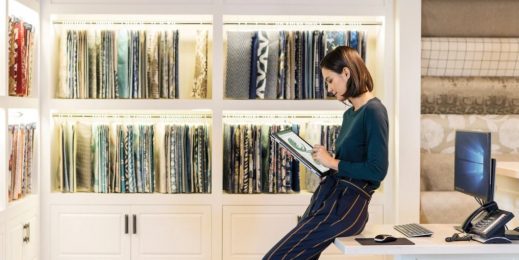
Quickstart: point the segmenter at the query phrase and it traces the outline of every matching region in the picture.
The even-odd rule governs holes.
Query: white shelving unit
[[[0,102],[1,120],[0,124],[2,128],[0,131],[2,135],[1,141],[2,157],[2,171],[5,176],[2,180],[7,180],[9,148],[7,146],[8,141],[7,128],[9,125],[23,123],[34,123],[38,124],[39,114],[38,116],[39,101],[38,97],[39,79],[39,41],[35,38],[34,45],[34,50],[32,76],[32,94],[28,97],[9,97],[7,88],[8,84],[8,41],[9,37],[7,27],[9,16],[15,16],[20,18],[34,26],[35,36],[39,36],[39,3],[30,0],[22,1],[9,0],[5,2],[5,6],[0,7],[2,24],[2,40],[0,46],[4,51],[0,54],[1,62],[0,68],[2,69],[0,73],[4,81],[0,85]],[[2,199],[0,203],[0,211],[7,206],[6,199]],[[34,171],[38,170],[37,159],[38,153],[34,152],[35,159]],[[7,188],[0,187],[1,199],[7,192]],[[38,189],[37,179],[35,179],[34,186]],[[37,137],[34,142],[37,143]]]
[[[0,87],[0,218],[0,259],[38,259],[39,251],[39,155],[39,65],[39,16],[40,10],[38,1],[28,0],[7,0],[0,3],[0,76],[1,80]],[[12,15],[22,19],[32,25],[35,32],[32,72],[32,91],[28,97],[14,97],[8,96],[8,78],[9,72],[8,61],[9,57],[8,50],[9,43],[8,18]],[[26,124],[35,122],[34,144],[32,165],[30,182],[32,187],[32,192],[17,200],[9,201],[10,172],[9,167],[10,150],[8,129],[9,125]]]
[[[29,97],[12,97],[8,96],[8,43],[9,36],[7,28],[9,16],[14,15],[27,21],[36,27],[36,35],[38,35],[39,19],[39,8],[37,4],[30,1],[18,2],[14,0],[4,1],[0,8],[0,24],[2,27],[0,31],[2,37],[0,43],[0,47],[3,51],[0,54],[0,76],[2,80],[0,87],[0,177],[2,184],[0,187],[0,213],[9,207],[8,198],[9,181],[10,179],[8,165],[10,153],[8,134],[8,126],[15,123],[21,123],[38,122],[38,117],[37,110],[39,105],[37,97],[38,79],[38,46],[38,41],[35,41],[35,47],[33,71],[33,94]],[[37,192],[37,181],[36,172],[33,172],[35,177],[33,184]],[[38,154],[36,151],[34,154],[36,163]],[[33,169],[37,171],[38,167],[37,163]],[[20,120],[20,115],[24,115]]]
[[[41,143],[42,249],[41,259],[97,259],[104,257],[112,259],[149,259],[136,249],[143,245],[158,259],[258,259],[287,231],[294,225],[308,203],[312,194],[305,191],[294,194],[228,194],[223,191],[223,128],[226,114],[247,111],[253,113],[284,111],[307,114],[324,113],[343,113],[344,105],[332,100],[230,100],[224,98],[225,57],[224,52],[226,30],[239,29],[267,29],[294,28],[300,30],[321,28],[321,23],[333,24],[324,28],[367,30],[371,38],[367,64],[374,77],[376,94],[387,107],[390,125],[397,125],[395,114],[395,56],[394,51],[395,33],[394,4],[392,0],[346,1],[333,0],[325,5],[312,1],[287,1],[199,0],[186,1],[138,0],[126,1],[42,0],[42,31],[41,76],[40,84],[45,87],[40,91],[42,136]],[[117,111],[160,112],[173,114],[186,111],[210,110],[212,115],[211,159],[212,163],[212,194],[125,194],[59,193],[51,185],[55,170],[52,166],[53,154],[53,114],[72,112],[104,113]],[[89,100],[56,99],[54,94],[57,83],[57,46],[55,21],[65,19],[85,21],[128,19],[173,20],[178,18],[211,22],[210,83],[210,97],[205,100],[182,99],[172,100]],[[395,223],[395,166],[391,164],[383,189],[375,194],[370,205],[370,223]],[[199,247],[171,247],[160,244],[153,246],[145,235],[162,226],[176,231],[180,222],[193,228],[178,233]],[[390,162],[396,158],[395,127],[390,127]],[[340,259],[339,252],[332,247],[322,259]],[[163,234],[154,240],[174,239]],[[267,20],[277,22],[276,26],[266,25]],[[264,233],[265,230],[275,230],[276,234]],[[203,233],[188,234],[192,229]],[[133,235],[134,222],[138,231]],[[77,232],[88,232],[80,237]],[[78,223],[85,224],[76,230]],[[103,239],[95,241],[101,235]]]

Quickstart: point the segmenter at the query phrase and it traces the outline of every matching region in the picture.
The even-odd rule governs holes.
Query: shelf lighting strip
[[[224,120],[225,119],[313,119],[311,118],[320,119],[334,119],[341,118],[343,114],[339,115],[277,115],[273,114],[259,115],[244,115],[234,114],[232,115],[223,115]]]
[[[334,23],[324,22],[326,23],[318,22],[227,22],[222,25],[242,25],[246,26],[255,25],[282,26],[380,26],[383,24],[380,22],[340,22]],[[116,21],[54,21],[53,24],[58,25],[213,25],[212,23],[206,22],[185,22],[163,21],[146,22],[138,21],[126,21],[122,22]]]
[[[354,21],[352,22],[337,22],[333,23],[327,22],[228,22],[222,23],[225,25],[262,25],[285,26],[379,26],[383,24],[380,22],[358,22]]]
[[[199,118],[205,119],[209,119],[213,116],[209,114],[151,114],[87,114],[65,113],[59,113],[57,114],[53,114],[53,118],[101,118],[99,119],[106,118],[128,118],[151,119],[187,119],[192,118],[201,119]]]
[[[143,22],[141,21],[126,21],[122,22],[116,21],[54,21],[53,24],[56,25],[212,25],[212,23],[204,22],[184,22],[164,21]]]

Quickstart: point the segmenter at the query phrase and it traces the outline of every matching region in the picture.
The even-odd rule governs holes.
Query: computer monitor
[[[487,132],[456,131],[455,142],[455,175],[454,182],[455,190],[475,197],[480,199],[485,203],[493,201],[495,176],[495,160],[491,160],[491,134]]]

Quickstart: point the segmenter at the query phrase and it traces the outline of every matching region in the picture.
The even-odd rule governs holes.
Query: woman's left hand
[[[318,144],[313,146],[312,153],[312,158],[319,163],[324,166],[329,168],[333,168],[333,164],[335,160],[326,149],[324,146]]]

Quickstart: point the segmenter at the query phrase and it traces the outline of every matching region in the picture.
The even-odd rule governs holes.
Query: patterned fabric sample
[[[146,65],[149,88],[145,96],[151,98],[155,99],[159,98],[159,40],[160,34],[155,31],[148,31],[146,35],[147,60],[147,65]]]
[[[515,114],[519,114],[519,78],[507,77],[422,77],[422,96],[421,103],[422,109],[422,114],[493,114],[498,115]]]
[[[229,31],[227,34],[227,52],[226,75],[226,81],[225,96],[229,98],[238,99],[245,99],[249,98],[249,91],[248,87],[250,82],[250,66],[244,66],[244,64],[251,64],[251,49],[253,32],[241,32]]]
[[[76,155],[76,161],[77,187],[76,191],[81,192],[88,192],[92,191],[92,157],[91,150],[92,128],[93,127],[89,124],[77,123],[76,126],[75,139]]]
[[[119,123],[103,124],[89,124],[65,122],[59,124],[56,129],[60,147],[58,171],[58,178],[59,182],[56,187],[63,192],[129,193],[211,193],[211,165],[209,135],[208,125],[202,124],[177,124],[171,125],[160,123],[155,125],[143,124],[123,124]]]
[[[454,147],[455,131],[465,129],[470,130],[487,131],[492,133],[492,155],[515,154],[519,154],[519,115],[431,115],[422,115],[421,122],[421,151],[432,153],[454,153]]]
[[[59,35],[60,51],[59,60],[59,81],[56,94],[60,98],[100,98],[104,99],[123,98],[178,98],[178,30],[172,31],[98,30],[63,30]]]
[[[118,98],[129,98],[128,78],[129,64],[128,65],[129,59],[129,51],[128,47],[129,41],[129,33],[125,30],[119,30],[117,36],[117,49],[118,55],[117,59],[118,63],[117,71],[118,89],[118,94],[119,94]]]
[[[269,37],[265,31],[261,31],[257,33],[258,37],[257,61],[257,72],[255,94],[255,98],[261,99],[265,99],[265,90],[267,82],[268,61],[269,53]]]
[[[331,51],[337,47],[346,45],[345,39],[344,36],[344,32],[340,31],[327,31],[325,32],[326,38],[325,52],[330,52]]]
[[[313,99],[313,91],[310,90],[313,85],[313,61],[314,57],[312,55],[312,50],[311,46],[313,45],[312,32],[308,31],[304,31],[302,35],[303,47],[303,62],[302,66],[303,78],[302,84],[303,92],[303,99]]]
[[[194,85],[192,91],[191,96],[197,98],[207,98],[207,75],[208,65],[207,61],[208,51],[208,31],[197,31],[197,35],[195,49],[195,76]]]
[[[287,32],[288,35],[286,47],[285,52],[286,50],[286,59],[285,76],[286,74],[285,83],[285,94],[284,99],[295,99],[296,96],[295,91],[295,43],[294,32]]]
[[[226,173],[224,176],[224,189],[231,193],[259,193],[263,192],[278,193],[285,193],[291,191],[291,181],[292,175],[287,175],[286,171],[282,170],[281,165],[285,167],[291,167],[292,158],[285,154],[271,143],[265,148],[265,141],[269,142],[268,134],[272,131],[278,131],[279,126],[268,127],[256,125],[226,125],[225,141],[224,158],[230,158],[225,161]],[[282,165],[282,155],[286,159]]]
[[[519,53],[519,38],[443,38],[439,37],[429,38],[422,37],[422,76],[462,76],[466,77],[471,76],[484,77],[489,76],[496,77],[500,76],[513,77],[519,76],[519,66],[517,66],[517,61]]]
[[[309,143],[314,144],[320,143],[321,139],[321,125],[314,123],[309,123],[304,129],[302,134]],[[320,178],[316,175],[309,171],[306,168],[302,170],[302,177],[303,183],[301,186],[305,187],[305,189],[311,192],[315,191],[321,182]]]
[[[224,124],[224,176],[223,183],[224,190],[230,193],[284,193],[299,192],[304,185],[299,185],[306,180],[300,174],[314,175],[318,186],[319,178],[300,166],[299,162],[292,157],[290,153],[268,136],[272,133],[289,128],[298,133],[302,127],[296,124],[253,125],[241,124]],[[340,126],[334,125],[306,124],[307,133],[318,133],[312,141],[318,143],[322,140],[326,147],[333,146],[340,130]],[[314,186],[311,191],[315,190]]]
[[[279,64],[279,58],[280,40],[279,42],[280,36],[279,31],[269,31],[268,34],[269,43],[268,44],[269,51],[268,55],[266,80],[265,97],[267,99],[276,99],[277,95],[278,78]]]
[[[228,94],[235,91],[234,79],[241,77],[235,73],[243,73],[238,71],[230,72],[229,67],[234,70],[235,64],[250,64],[249,73],[249,99],[327,99],[326,87],[319,68],[319,62],[327,52],[337,46],[344,45],[352,46],[358,51],[362,58],[366,59],[366,46],[367,36],[365,32],[359,31],[334,32],[322,31],[279,31],[233,32],[228,33],[226,97],[237,99],[246,99],[244,89],[242,96]],[[249,42],[251,55],[238,55],[240,46],[244,53]],[[264,70],[266,75],[265,89],[263,89],[263,82]],[[268,48],[264,48],[265,38],[268,38]],[[268,55],[267,61],[263,62],[262,55]],[[259,64],[253,59],[260,58]],[[262,69],[265,63],[267,68]],[[254,53],[259,51],[258,55]]]
[[[250,67],[249,84],[248,89],[249,95],[249,99],[254,99],[256,96],[256,90],[258,86],[258,80],[257,82],[258,74],[258,64],[257,66],[259,56],[258,55],[259,50],[260,32],[255,32],[252,37],[251,48]]]
[[[279,41],[278,64],[278,70],[276,92],[276,99],[284,99],[287,94],[289,87],[286,83],[287,79],[287,68],[288,64],[286,59],[288,55],[287,50],[288,36],[288,32],[284,31],[280,31],[279,36]]]
[[[34,39],[35,39],[33,26],[16,17],[10,16],[9,18],[8,31],[9,38],[8,43],[9,43],[8,60],[8,70],[9,74],[8,79],[8,92],[10,96],[29,96],[32,90],[32,75],[33,65]]]
[[[8,128],[8,134],[9,160],[8,164],[9,176],[8,201],[13,201],[22,198],[32,192],[32,180],[34,141],[35,124],[23,124],[19,125],[10,125]]]

